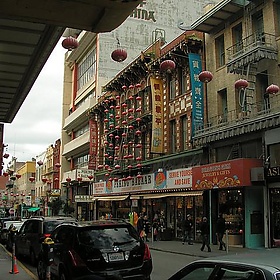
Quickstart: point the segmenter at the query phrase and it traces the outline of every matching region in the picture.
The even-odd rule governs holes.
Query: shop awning
[[[156,193],[150,194],[136,195],[132,195],[131,194],[130,199],[154,199],[168,197],[176,197],[193,196],[199,196],[203,194],[203,191],[189,191],[187,192],[169,193]]]
[[[121,196],[110,196],[98,197],[94,197],[93,200],[104,201],[119,201],[124,200],[129,197],[127,196],[129,195],[123,195]]]
[[[32,207],[26,210],[29,212],[35,212],[41,209],[38,207]]]

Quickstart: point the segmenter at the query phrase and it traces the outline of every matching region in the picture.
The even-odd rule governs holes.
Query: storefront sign
[[[105,191],[106,183],[105,181],[101,181],[101,182],[94,183],[93,186],[93,191],[94,195],[103,194],[107,193]]]
[[[186,168],[182,169],[178,169],[169,171],[167,171],[167,187],[168,189],[181,188],[191,188],[192,186],[192,168]]]
[[[276,167],[271,167],[266,169],[265,173],[268,180],[272,180],[276,181],[280,180],[280,166],[274,166]]]
[[[251,168],[256,167],[262,166],[262,160],[254,159],[237,159],[235,160],[225,161],[213,164],[211,164],[195,167],[192,168],[193,180],[193,189],[198,190],[233,187],[250,186],[252,185],[250,176],[251,172]]]
[[[98,146],[97,140],[98,136],[97,123],[95,120],[91,119],[89,121],[90,143],[89,150],[89,156],[88,169],[93,170],[95,170],[97,165],[96,162]]]
[[[94,176],[94,170],[86,169],[77,169],[76,176],[75,180],[76,179],[77,181],[77,178],[82,178],[82,181],[92,181],[87,177],[90,176]]]
[[[74,200],[75,198],[75,202],[92,202],[93,200],[92,196],[88,195],[75,195]]]

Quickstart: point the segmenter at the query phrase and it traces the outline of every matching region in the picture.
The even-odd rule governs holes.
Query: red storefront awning
[[[200,166],[194,167],[192,169],[193,180],[192,181],[192,189],[197,190],[215,189],[222,188],[226,188],[246,186],[251,186],[252,184],[250,176],[251,172],[251,168],[256,167],[261,167],[263,163],[261,159],[249,159],[241,158],[243,159],[238,159]]]

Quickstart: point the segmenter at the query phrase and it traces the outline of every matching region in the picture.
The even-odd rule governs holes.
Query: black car
[[[244,253],[233,255],[229,255],[220,257],[210,258],[195,261],[185,266],[167,280],[226,280],[230,279],[233,280],[280,280],[280,263],[279,259],[280,253],[280,249],[274,248],[276,249],[259,249],[249,253]]]
[[[73,280],[84,279],[94,275],[103,279],[121,279],[148,280],[152,271],[152,260],[149,248],[140,237],[134,227],[125,221],[107,220],[103,221],[80,222],[76,224],[62,224],[57,227],[50,236],[53,241],[53,260],[50,265],[51,275],[60,280]],[[37,271],[40,280],[45,279],[47,263],[45,256],[42,250],[38,260]]]
[[[39,253],[41,249],[42,241],[41,243],[42,238],[48,237],[55,228],[58,225],[65,222],[76,222],[76,219],[71,217],[57,216],[50,217],[33,217],[28,219],[24,222],[16,236],[15,247],[16,255],[17,257],[24,256],[28,256],[32,265],[36,265],[37,258]]]

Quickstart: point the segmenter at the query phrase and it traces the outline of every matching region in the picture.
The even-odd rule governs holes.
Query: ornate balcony
[[[266,33],[255,33],[243,39],[234,45],[228,48],[227,51],[228,57],[228,61],[227,66],[228,72],[235,73],[240,73],[242,69],[251,63],[255,63],[263,59],[277,60],[277,47],[275,35],[270,34]]]

